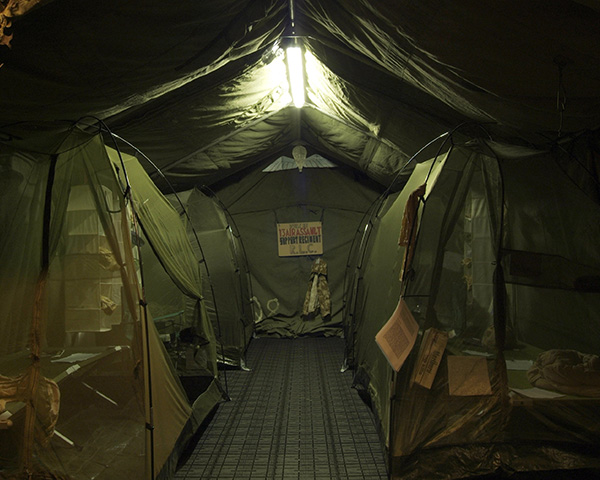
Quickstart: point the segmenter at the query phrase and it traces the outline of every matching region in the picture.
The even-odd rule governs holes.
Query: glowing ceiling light
[[[304,83],[302,52],[301,46],[291,46],[286,49],[286,53],[288,65],[288,70],[291,93],[292,99],[294,104],[297,108],[301,108],[304,104],[305,100]]]

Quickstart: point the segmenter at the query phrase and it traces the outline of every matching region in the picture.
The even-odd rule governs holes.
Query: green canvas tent
[[[416,166],[410,178],[401,192],[380,198],[357,232],[352,254],[349,258],[346,274],[347,284],[345,291],[346,317],[346,364],[355,370],[355,385],[366,393],[378,418],[382,439],[387,444],[389,433],[389,402],[392,371],[385,357],[374,341],[376,335],[395,308],[400,294],[400,278],[403,256],[398,241],[405,206],[411,192],[423,183],[431,167],[432,161],[427,161]],[[436,163],[434,173],[440,168]]]
[[[345,266],[353,232],[365,211],[381,191],[381,187],[343,166],[332,168],[304,168],[301,172],[295,164],[293,169],[271,171],[267,168],[257,169],[221,186],[215,185],[215,192],[232,216],[246,247],[254,294],[259,311],[255,326],[257,334],[292,338],[302,335],[342,335],[342,288]],[[327,265],[326,274],[331,306],[329,313],[319,311],[309,316],[305,303],[311,287],[311,270],[316,258],[321,258]],[[291,239],[309,243],[283,244],[284,237],[278,231],[296,225],[314,225],[313,228],[321,229],[317,235],[294,235]],[[315,251],[319,244],[323,250],[320,254],[309,252],[313,242]],[[291,247],[298,247],[295,253]]]
[[[38,280],[61,245],[67,223],[56,224],[44,209],[66,216],[67,193],[53,188],[54,201],[45,200],[47,168],[39,179],[28,172],[80,151],[65,140],[65,125],[76,126],[77,136],[120,148],[125,164],[136,155],[159,193],[191,198],[210,190],[213,201],[182,217],[189,239],[181,265],[170,265],[169,242],[156,237],[174,223],[153,222],[149,197],[132,192],[128,206],[137,205],[139,234],[109,245],[111,253],[132,251],[126,273],[111,276],[104,306],[119,323],[96,314],[96,332],[78,332],[66,313],[46,320],[60,323],[43,348],[75,343],[89,348],[88,339],[103,336],[102,342],[131,341],[116,353],[135,365],[144,352],[165,371],[154,375],[167,383],[177,421],[166,421],[173,437],[162,444],[146,476],[169,474],[194,412],[166,358],[183,378],[206,378],[202,385],[219,398],[211,350],[224,362],[241,366],[250,335],[345,335],[347,363],[377,414],[393,471],[411,475],[411,459],[425,464],[436,447],[461,456],[447,444],[473,445],[460,434],[435,437],[426,416],[403,425],[408,372],[394,374],[373,339],[404,297],[422,332],[432,325],[457,335],[452,345],[462,352],[460,321],[477,331],[492,317],[501,348],[505,323],[520,342],[544,349],[564,344],[584,353],[597,347],[594,291],[596,243],[585,215],[599,204],[600,54],[600,9],[594,0],[537,0],[518,2],[352,0],[220,0],[159,2],[104,0],[0,0],[0,191],[2,276],[2,324],[10,325],[2,352],[17,356],[32,348],[30,321],[18,323],[14,315],[30,318],[76,306],[69,288],[52,278],[47,309],[36,298]],[[418,225],[432,229],[419,231],[410,282],[399,282],[405,250],[397,245],[407,200],[433,167]],[[307,228],[303,241],[317,235],[321,221],[323,254],[279,256],[279,246],[291,246],[292,228]],[[274,164],[287,165],[298,147],[337,166],[262,172]],[[304,319],[304,301],[323,293],[327,279],[333,314]],[[107,187],[117,204],[142,174],[125,181],[120,158]],[[146,260],[147,312],[138,312],[139,290],[134,252]],[[572,208],[558,219],[545,216],[558,208],[538,203],[563,188]],[[492,394],[505,402],[509,373],[490,368]],[[146,315],[158,319],[147,327],[150,352],[138,348],[129,325],[146,325]],[[556,430],[573,436],[581,421],[548,415],[536,419],[561,426]],[[464,166],[449,167],[472,151],[485,173],[463,176]],[[586,328],[553,329],[557,315],[589,319]],[[32,437],[12,439],[16,429],[0,429],[0,438],[9,445],[32,445]],[[200,292],[178,276],[193,265],[199,268]],[[291,46],[301,46],[299,74],[294,74],[286,53]],[[161,387],[141,376],[128,380],[140,393]],[[466,203],[477,213],[477,231],[465,231]],[[11,378],[26,372],[9,358],[0,375]],[[232,250],[245,246],[249,280],[237,271],[245,265]],[[487,228],[492,232],[489,243],[465,239]],[[0,418],[4,421],[17,401],[1,401]],[[516,467],[522,438],[514,438],[511,465]],[[403,368],[417,363],[421,335]],[[571,228],[578,234],[562,246],[555,242]],[[448,475],[465,476],[471,471],[467,464]],[[441,374],[432,395],[449,385]],[[456,410],[458,420],[470,404],[467,398]],[[570,444],[586,450],[590,436]],[[45,382],[33,379],[29,385],[29,395]],[[157,211],[168,212],[161,200],[151,200]],[[485,178],[484,186],[467,183],[467,178]],[[564,185],[570,181],[585,195],[581,197]],[[432,415],[439,425],[450,425],[449,418]],[[84,385],[95,405],[101,396]],[[489,432],[501,437],[506,432],[495,425]],[[583,223],[587,228],[563,223],[564,218]],[[480,263],[459,263],[482,254]],[[88,384],[120,405],[125,403]],[[564,469],[577,465],[565,457]],[[219,233],[207,232],[214,220]],[[490,352],[499,364],[503,353]],[[302,92],[305,104],[292,98]],[[98,202],[79,201],[96,209]],[[443,225],[429,219],[448,218]],[[511,436],[500,441],[508,449]],[[472,278],[468,292],[464,278]],[[301,79],[304,87],[291,89]]]
[[[254,332],[254,314],[252,306],[252,292],[247,261],[243,244],[235,224],[217,200],[197,189],[179,194],[185,202],[185,215],[188,219],[188,228],[190,240],[202,262],[203,290],[207,311],[218,340],[217,352],[219,361],[227,365],[245,367],[245,353]]]
[[[153,321],[169,353],[170,358],[192,401],[196,400],[199,394],[220,388],[217,378],[216,358],[218,346],[213,327],[210,322],[198,260],[194,253],[193,238],[188,237],[185,226],[176,210],[157,188],[136,158],[107,147],[107,151],[122,185],[131,189],[135,215],[140,227],[140,270],[143,274],[141,280]],[[214,405],[211,401],[202,407],[205,415]]]
[[[600,252],[597,242],[600,214],[594,191],[574,181],[573,173],[562,169],[570,153],[565,150],[542,153],[485,144],[466,147],[455,146],[441,158],[418,165],[401,193],[384,205],[372,221],[373,229],[361,262],[353,261],[360,280],[351,292],[354,296],[353,357],[357,384],[368,392],[380,421],[382,436],[389,446],[391,478],[441,478],[495,474],[500,471],[549,470],[565,468],[598,469],[597,369],[598,335]],[[394,311],[401,296],[417,323],[419,332],[409,357],[396,374],[373,339]],[[407,211],[416,206],[412,227],[415,241],[407,247],[397,246]],[[411,204],[410,197],[422,185],[427,185],[418,204]],[[445,340],[438,353],[430,341],[434,332]],[[422,368],[429,368],[430,383],[421,379]],[[385,291],[373,291],[382,280],[390,287]],[[591,145],[582,138],[583,151]]]
[[[188,399],[151,318],[147,298],[141,287],[141,258],[131,239],[141,237],[135,217],[136,208],[150,201],[152,213],[139,212],[147,237],[158,247],[175,249],[177,223],[171,223],[170,231],[152,228],[169,217],[156,204],[162,197],[155,188],[148,193],[137,179],[133,188],[133,202],[123,195],[125,184],[121,184],[100,136],[87,134],[75,128],[65,129],[61,134],[20,126],[13,137],[3,141],[1,154],[7,196],[2,201],[2,253],[1,264],[2,300],[2,427],[2,475],[30,474],[35,478],[119,478],[126,477],[169,478],[173,474],[180,452],[205,417],[222,396],[217,384],[211,383],[200,396]],[[197,317],[207,344],[212,345],[205,355],[205,368],[216,377],[213,334],[204,317]],[[189,290],[199,289],[199,279],[187,278]],[[143,173],[130,163],[131,178]],[[174,262],[183,258],[180,253],[168,257]],[[179,238],[188,241],[182,225]]]

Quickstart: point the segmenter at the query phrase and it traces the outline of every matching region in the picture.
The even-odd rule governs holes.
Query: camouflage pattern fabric
[[[302,315],[306,321],[314,318],[320,313],[323,319],[328,319],[331,314],[331,302],[330,293],[327,280],[327,263],[321,258],[317,258],[313,263],[311,270],[311,275],[303,307]]]

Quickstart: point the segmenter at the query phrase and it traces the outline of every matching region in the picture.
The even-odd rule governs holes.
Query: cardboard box
[[[430,390],[437,373],[448,339],[448,333],[434,328],[429,328],[424,332],[413,376],[413,383],[416,383]]]

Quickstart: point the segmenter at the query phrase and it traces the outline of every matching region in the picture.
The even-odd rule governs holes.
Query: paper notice
[[[98,355],[98,353],[74,353],[68,356],[51,360],[51,362],[74,363],[83,361]]]
[[[533,365],[533,361],[531,360],[511,360],[507,359],[506,361],[505,359],[506,364],[506,368],[509,370],[526,371],[530,369]]]
[[[487,357],[489,358],[494,356],[494,354],[493,353],[485,352],[477,350],[464,350],[463,353],[470,355],[474,355],[478,356]]]
[[[486,358],[475,356],[447,356],[448,370],[448,374],[449,394],[459,396],[491,395],[491,388]]]
[[[448,333],[434,328],[429,328],[424,332],[413,376],[413,382],[418,384],[430,390],[433,383],[445,349],[448,341]]]
[[[395,310],[390,318],[377,334],[375,340],[390,364],[397,373],[403,364],[414,345],[418,333],[419,327],[408,307],[402,298],[401,298]]]
[[[518,388],[512,388],[511,390],[523,396],[530,398],[546,399],[557,398],[565,396],[564,394],[550,391],[535,387],[533,388],[520,389]]]

